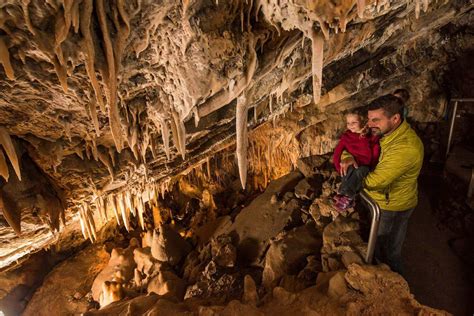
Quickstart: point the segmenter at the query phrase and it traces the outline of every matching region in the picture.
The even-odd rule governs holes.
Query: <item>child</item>
[[[354,197],[362,188],[362,182],[368,172],[376,166],[380,152],[379,137],[374,135],[370,135],[364,127],[361,115],[357,113],[351,112],[346,115],[346,122],[347,130],[341,136],[339,142],[334,151],[333,162],[337,171],[341,174],[341,167],[340,165],[342,152],[345,150],[353,156],[359,166],[358,169],[351,167],[347,170],[347,174],[343,178],[339,189],[339,193],[334,198],[334,205],[340,212],[354,205]]]

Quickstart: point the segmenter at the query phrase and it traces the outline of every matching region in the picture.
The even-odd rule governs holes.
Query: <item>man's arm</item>
[[[402,145],[400,145],[396,148],[391,149],[389,153],[385,153],[383,158],[376,166],[374,170],[368,174],[364,181],[364,187],[370,190],[381,190],[385,188],[398,178],[408,171],[413,166],[413,157],[417,156],[414,149],[410,147]]]

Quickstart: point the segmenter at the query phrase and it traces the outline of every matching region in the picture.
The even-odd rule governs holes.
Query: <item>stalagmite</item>
[[[312,72],[313,94],[314,104],[318,104],[320,99],[321,94],[322,82],[323,55],[324,47],[324,42],[323,37],[319,34],[317,34],[315,30],[311,28],[310,32],[312,43]]]
[[[0,189],[0,209],[4,217],[7,222],[13,229],[16,234],[19,235],[21,234],[21,211],[16,207],[15,203],[8,198]]]
[[[247,158],[247,149],[248,143],[247,124],[248,108],[246,96],[241,95],[237,98],[236,119],[236,152],[239,172],[242,188],[245,189],[246,183],[248,163]]]
[[[3,147],[4,150],[12,165],[19,180],[21,181],[21,179],[20,166],[15,147],[10,136],[8,132],[4,127],[0,127],[0,143]]]
[[[3,152],[1,148],[0,151],[0,176],[2,176],[8,183],[9,178],[9,174],[7,162]]]
[[[102,96],[102,92],[98,82],[96,76],[94,65],[95,53],[94,44],[92,39],[91,28],[90,24],[92,15],[93,7],[93,0],[84,0],[81,8],[80,29],[82,34],[84,38],[85,55],[85,65],[86,71],[91,82],[96,98],[101,110],[104,112],[106,111],[104,103]]]
[[[3,66],[6,76],[11,80],[15,80],[14,71],[11,65],[10,60],[10,55],[7,47],[2,37],[0,37],[0,62]]]
[[[110,36],[107,24],[107,18],[104,6],[104,0],[96,1],[97,14],[103,37],[103,42],[107,63],[108,70],[109,110],[109,122],[114,142],[119,153],[120,153],[123,148],[123,132],[120,119],[119,109],[117,103],[117,77],[115,65],[114,53]]]
[[[366,0],[357,0],[357,10],[358,16],[359,18],[363,18],[364,11],[366,6]]]

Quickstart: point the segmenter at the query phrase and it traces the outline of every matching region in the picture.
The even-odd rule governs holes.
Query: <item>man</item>
[[[367,193],[377,202],[381,209],[381,216],[375,252],[376,261],[387,263],[394,272],[402,273],[401,251],[407,228],[408,220],[418,202],[417,181],[423,161],[423,144],[412,128],[403,120],[404,106],[402,99],[392,95],[385,95],[373,101],[368,108],[368,126],[374,134],[380,135],[381,154],[376,168],[368,174],[364,181],[364,187]],[[341,163],[342,174],[345,174],[350,166],[357,168],[357,162],[351,157],[347,157]]]

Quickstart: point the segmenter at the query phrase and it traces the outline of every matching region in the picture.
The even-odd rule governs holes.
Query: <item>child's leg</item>
[[[363,179],[366,177],[369,172],[369,167],[365,166],[359,166],[357,169],[350,166],[346,176],[343,177],[342,182],[339,189],[339,194],[347,196],[353,199],[357,193],[358,194],[362,188]]]

